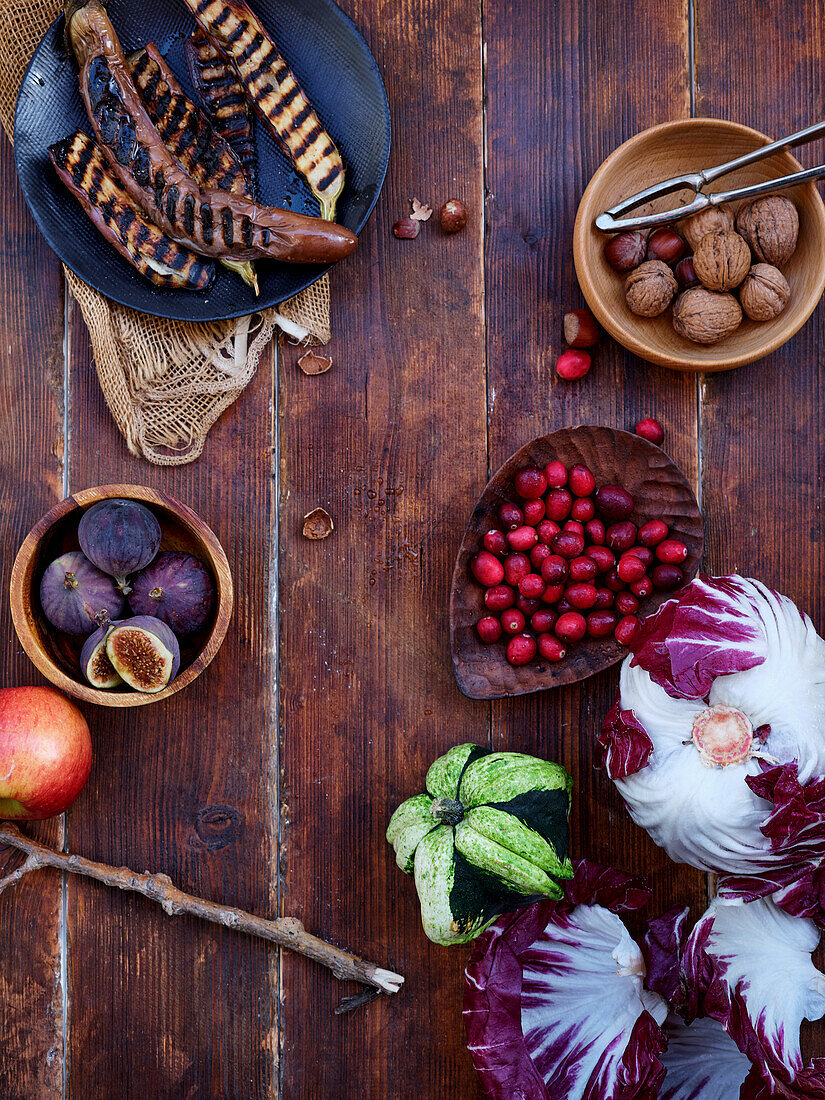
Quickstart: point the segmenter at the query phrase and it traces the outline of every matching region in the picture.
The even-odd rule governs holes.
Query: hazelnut
[[[677,334],[695,343],[707,345],[714,344],[728,336],[738,328],[742,318],[742,313],[739,303],[732,294],[714,292],[701,286],[684,291],[676,301],[673,312],[673,326]]]
[[[420,231],[420,222],[409,217],[405,217],[397,222],[393,227],[393,232],[396,238],[403,239],[413,239],[417,237]]]
[[[752,320],[765,321],[773,319],[783,311],[790,297],[790,286],[780,270],[772,265],[760,263],[752,267],[740,287],[739,298],[744,313]]]
[[[747,243],[739,234],[729,230],[708,232],[702,239],[693,255],[695,274],[704,286],[711,290],[727,292],[739,285],[746,276],[751,264],[750,252]]]
[[[657,317],[666,310],[678,289],[677,281],[667,264],[659,260],[651,260],[643,263],[628,274],[624,286],[627,303],[633,313],[644,317]]]
[[[681,289],[686,289],[690,287],[698,285],[699,281],[696,275],[693,262],[693,256],[689,255],[680,260],[674,269],[674,274]]]
[[[634,269],[645,259],[647,244],[647,234],[636,231],[617,234],[606,241],[604,248],[604,256],[607,262],[617,271],[624,273]]]
[[[661,260],[670,265],[674,264],[685,254],[685,244],[682,238],[670,228],[661,228],[654,231],[648,239],[647,258]]]
[[[784,266],[792,256],[797,244],[799,221],[797,210],[791,201],[781,196],[767,196],[753,201],[739,210],[736,220],[736,228],[750,246],[756,260],[779,267]]]
[[[687,241],[691,248],[695,251],[703,237],[710,232],[733,230],[734,226],[733,214],[726,208],[721,206],[712,206],[698,212],[682,220],[678,225],[679,230]]]
[[[440,220],[443,231],[451,234],[461,231],[466,227],[468,220],[468,210],[461,200],[451,199],[443,204],[440,211]]]

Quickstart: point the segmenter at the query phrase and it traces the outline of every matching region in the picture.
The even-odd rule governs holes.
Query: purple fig
[[[81,670],[88,683],[99,689],[110,689],[120,685],[124,682],[114,668],[106,652],[106,639],[109,633],[120,622],[110,622],[107,617],[100,627],[87,638],[81,651],[80,664]]]
[[[215,586],[209,570],[193,555],[178,551],[160,552],[150,564],[132,579],[132,587],[128,600],[134,614],[158,617],[180,635],[192,634],[202,628],[208,619],[213,607],[215,598]]]
[[[101,571],[80,551],[71,551],[58,558],[47,567],[40,582],[40,600],[43,611],[48,621],[59,630],[72,635],[88,635],[98,627],[97,615],[105,612],[112,620],[120,618],[126,608],[126,601],[111,577]]]
[[[156,693],[162,690],[173,680],[180,666],[180,653],[177,639],[170,627],[159,619],[148,616],[137,616],[118,624],[108,632],[105,643],[107,656],[117,674],[133,689],[147,693]]]
[[[124,499],[107,499],[96,504],[84,512],[78,527],[78,535],[81,547],[89,559],[102,571],[114,577],[125,595],[130,591],[126,578],[142,569],[154,559],[160,546],[161,538],[160,524],[152,512],[140,503]]]

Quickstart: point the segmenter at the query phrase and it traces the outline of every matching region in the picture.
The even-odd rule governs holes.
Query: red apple
[[[92,761],[92,749],[88,725],[78,708],[58,691],[50,687],[0,688],[0,819],[17,820],[41,820],[62,813],[73,803],[87,781]]]

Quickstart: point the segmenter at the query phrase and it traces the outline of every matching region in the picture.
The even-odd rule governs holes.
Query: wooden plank
[[[70,385],[74,414],[70,489],[122,481],[155,486],[193,507],[215,531],[226,550],[235,583],[235,614],[221,652],[194,684],[168,701],[122,712],[97,707],[89,715],[98,754],[81,814],[72,815],[69,836],[71,849],[100,860],[168,873],[182,889],[265,915],[277,912],[274,867],[276,804],[269,596],[272,353],[265,354],[252,385],[213,429],[201,460],[190,466],[162,470],[129,455],[106,409],[90,358],[88,335],[75,305],[72,316]],[[264,943],[188,919],[171,920],[152,903],[73,878],[67,893],[71,942],[69,1095],[131,1096],[137,1081],[147,1097],[215,1097],[243,1100],[274,1095],[277,1076],[277,954]]]
[[[285,358],[281,384],[281,637],[284,912],[299,916],[309,929],[397,970],[408,979],[402,993],[336,1018],[331,1011],[347,988],[303,960],[284,958],[284,1100],[322,1097],[477,1096],[478,1087],[464,1044],[461,1009],[467,948],[438,948],[425,940],[413,883],[398,869],[384,836],[390,814],[403,799],[420,791],[428,763],[455,743],[487,740],[489,707],[463,699],[452,680],[447,612],[450,577],[473,489],[485,479],[485,421],[482,264],[482,89],[480,7],[475,0],[454,0],[447,15],[442,4],[405,0],[392,5],[350,0],[343,6],[367,37],[387,85],[394,123],[393,153],[386,190],[354,256],[333,273],[333,368],[323,376],[307,378],[296,367],[294,350]],[[437,207],[454,194],[468,203],[472,223],[461,236],[445,238],[434,218],[415,241],[397,241],[390,230],[415,195]],[[337,526],[331,539],[313,543],[300,537],[301,517],[317,504],[327,507]]]
[[[766,359],[728,373],[707,376],[701,391],[701,431],[704,504],[708,537],[707,567],[712,574],[736,572],[755,577],[791,597],[810,616],[820,634],[825,630],[825,605],[821,486],[825,449],[822,376],[823,324],[821,302],[811,320],[791,341]],[[825,7],[821,0],[799,5],[790,0],[779,0],[757,13],[741,0],[697,0],[697,114],[740,121],[777,138],[816,121],[825,90],[821,61]],[[803,1053],[825,1056],[825,1034],[821,1026],[803,1026]],[[798,151],[806,166],[823,163],[825,144],[820,141]],[[746,25],[758,46],[744,52],[735,43]],[[816,962],[825,968],[825,952],[821,944]]]
[[[61,498],[63,446],[62,306],[60,268],[36,228],[21,197],[10,144],[0,135],[0,221],[3,243],[0,253],[0,439],[0,542],[5,549],[0,567],[1,682],[3,687],[45,683],[22,651],[13,629],[7,595],[14,554],[32,525]],[[0,896],[0,986],[4,1039],[0,1047],[0,1093],[8,1100],[54,1100],[62,1094],[63,1000],[60,965],[61,877],[45,871],[29,877]],[[31,827],[35,836],[51,844],[60,843],[62,828],[60,819]],[[0,876],[21,862],[0,850]]]
[[[634,6],[632,20],[621,0],[583,5],[570,0],[525,5],[513,0],[491,0],[484,6],[487,35],[488,225],[486,248],[490,470],[495,470],[510,454],[533,437],[576,423],[604,424],[631,430],[640,416],[655,415],[666,428],[666,449],[694,483],[697,475],[696,379],[640,362],[607,339],[594,351],[592,371],[579,383],[562,382],[554,372],[555,359],[564,348],[562,315],[582,303],[572,262],[572,229],[578,202],[590,176],[614,148],[647,126],[690,114],[686,3],[682,0],[644,0]],[[575,790],[571,820],[575,853],[645,875],[655,890],[651,913],[678,903],[704,907],[705,883],[702,874],[673,864],[629,818],[612,783],[593,767],[592,742],[617,692],[618,668],[566,689],[494,704],[493,745],[561,760],[574,774]]]

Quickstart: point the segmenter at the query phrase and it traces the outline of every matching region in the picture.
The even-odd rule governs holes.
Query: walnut
[[[752,267],[740,287],[739,298],[744,313],[752,320],[765,321],[773,319],[783,311],[790,297],[790,286],[779,269],[769,264],[759,263]]]
[[[673,312],[673,327],[679,335],[695,343],[707,345],[714,344],[728,336],[738,328],[742,318],[742,313],[739,303],[732,294],[714,292],[701,286],[684,291],[676,301]]]
[[[798,212],[791,201],[781,196],[771,196],[754,200],[740,209],[736,219],[736,228],[748,243],[757,261],[780,267],[784,266],[794,253],[798,239],[799,221]]]
[[[729,230],[720,230],[706,234],[700,242],[693,256],[694,269],[697,277],[706,288],[717,291],[728,291],[739,285],[746,276],[751,265],[751,257],[747,243],[739,234]]]
[[[703,237],[708,233],[716,231],[728,231],[734,229],[734,220],[731,211],[721,205],[704,209],[680,222],[678,228],[690,246],[691,250],[695,251]]]
[[[678,284],[671,270],[665,262],[657,260],[650,260],[641,264],[627,275],[624,286],[627,303],[633,313],[644,317],[657,317],[666,310],[678,289]]]

